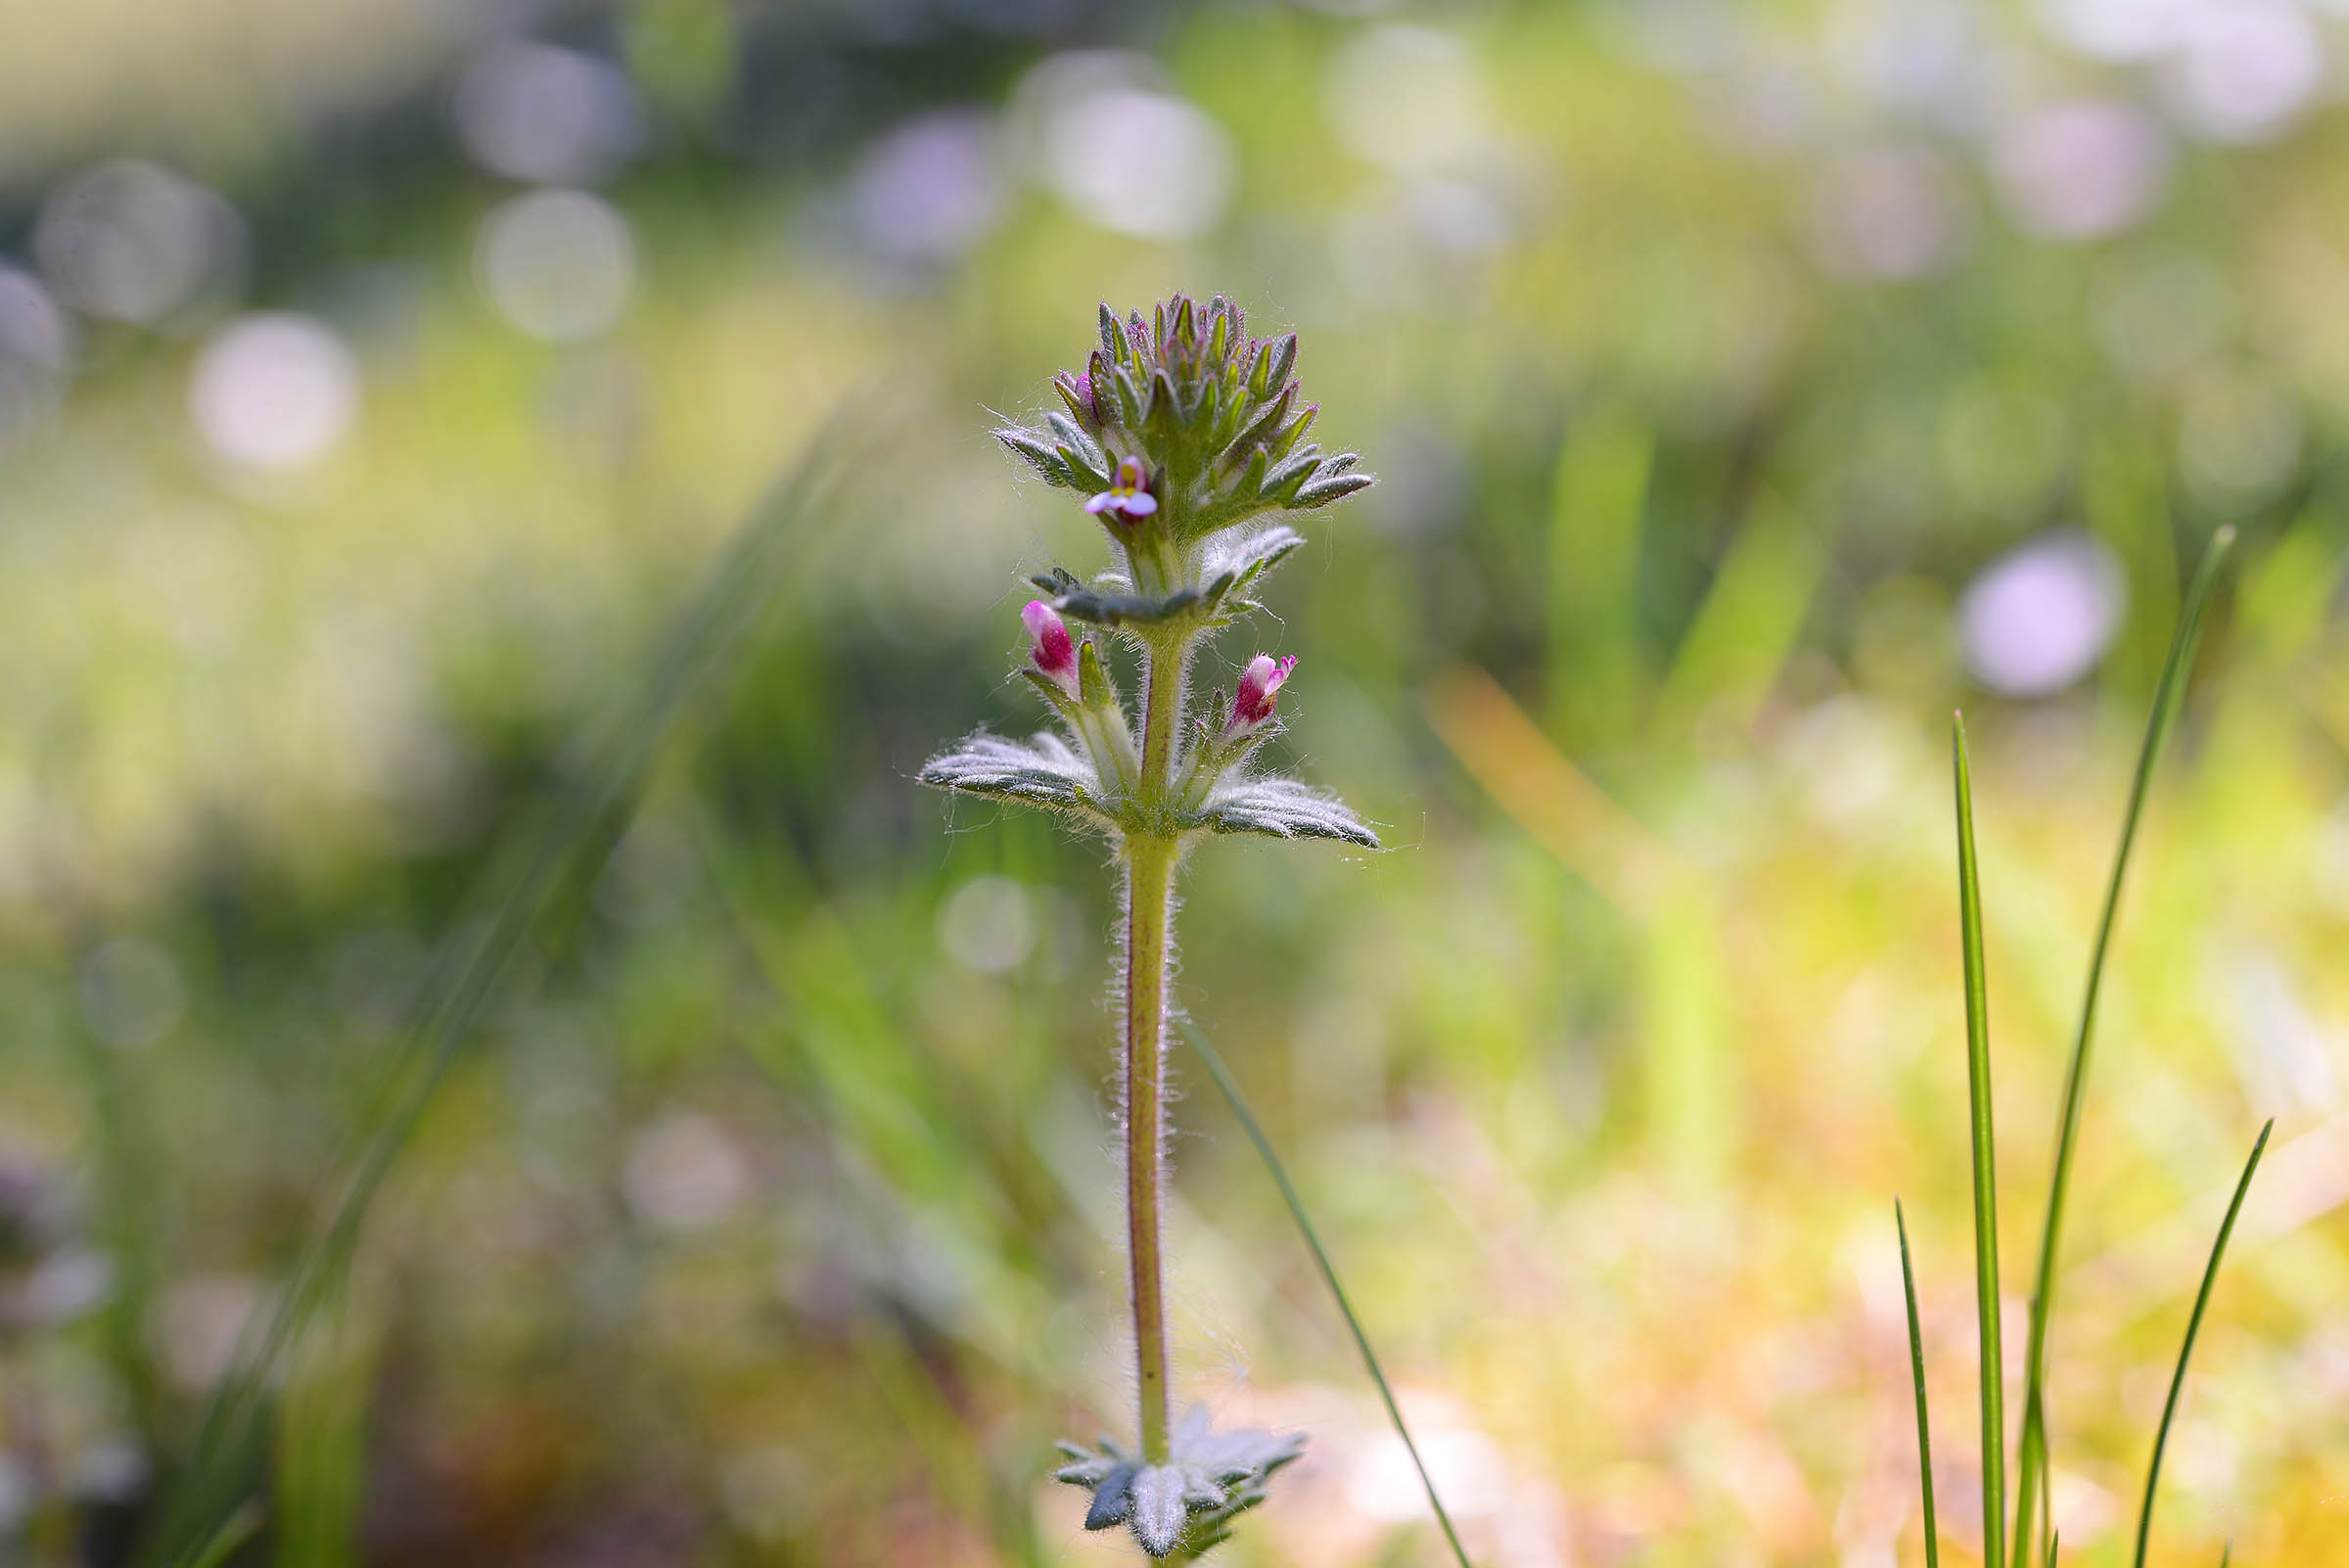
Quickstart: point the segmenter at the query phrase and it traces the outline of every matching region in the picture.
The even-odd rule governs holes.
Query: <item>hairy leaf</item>
[[[1373,830],[1339,800],[1294,779],[1250,779],[1217,789],[1202,811],[1202,824],[1219,833],[1257,833],[1285,839],[1310,838],[1336,840],[1374,850],[1380,846]]]
[[[1104,823],[1109,820],[1100,807],[1100,785],[1091,765],[1056,735],[1039,734],[1022,742],[982,732],[973,735],[926,763],[918,776],[921,783],[947,790],[1016,800],[1049,808],[1081,814]]]

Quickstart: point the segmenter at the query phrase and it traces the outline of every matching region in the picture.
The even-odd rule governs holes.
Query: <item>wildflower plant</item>
[[[1059,1478],[1091,1493],[1086,1528],[1126,1526],[1152,1558],[1186,1560],[1224,1539],[1231,1517],[1264,1499],[1267,1477],[1302,1452],[1302,1437],[1214,1430],[1203,1407],[1172,1424],[1163,1280],[1167,1036],[1176,870],[1190,847],[1212,833],[1329,839],[1376,849],[1372,829],[1331,796],[1260,766],[1261,748],[1278,732],[1276,702],[1297,662],[1257,653],[1228,691],[1191,701],[1191,667],[1205,640],[1261,608],[1253,598],[1267,574],[1305,542],[1289,522],[1370,485],[1352,452],[1329,454],[1306,438],[1316,414],[1296,381],[1297,337],[1248,338],[1241,308],[1220,295],[1203,307],[1179,295],[1146,318],[1100,309],[1099,343],[1082,370],[1054,377],[1058,404],[1039,427],[1006,426],[996,437],[1049,484],[1076,492],[1109,537],[1113,568],[1086,579],[1058,568],[1031,579],[1039,594],[1020,612],[1029,645],[1021,672],[1059,720],[1059,729],[1019,741],[980,732],[929,761],[919,777],[938,788],[1039,806],[1106,836],[1123,875],[1121,1108],[1137,1398],[1135,1441],[1064,1446]],[[1110,650],[1121,643],[1137,657],[1139,710],[1130,709],[1112,672]]]

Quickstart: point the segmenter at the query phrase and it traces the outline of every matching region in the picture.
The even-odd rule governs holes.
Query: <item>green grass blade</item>
[[[2057,1568],[2060,1541],[2059,1532],[2050,1531],[2045,1557],[2045,1568]]]
[[[2219,1230],[2191,1313],[2150,1457],[2139,1524],[2134,1561],[2138,1568],[2144,1567],[2159,1474],[2166,1446],[2182,1395],[2190,1358],[2231,1234],[2275,1125],[2271,1118],[2261,1131],[2240,1177]]]
[[[2045,1421],[2045,1380],[2049,1326],[2052,1314],[2061,1230],[2077,1144],[2102,980],[2111,947],[2124,882],[2153,774],[2181,703],[2220,568],[2235,536],[2231,526],[2215,531],[2195,572],[2162,670],[2136,768],[2122,829],[2105,893],[2086,983],[2085,995],[2067,1066],[2049,1193],[2037,1253],[2031,1299],[2024,1393],[2025,1417],[2016,1487],[2015,1542],[2027,1542],[2048,1460]]]
[[[249,1503],[240,1506],[223,1519],[198,1549],[189,1555],[185,1568],[218,1568],[258,1534],[261,1523],[261,1513],[257,1504]]]
[[[2017,1453],[2016,1503],[2013,1536],[2017,1551],[2023,1551],[2033,1538],[2035,1515],[2043,1549],[2050,1540],[2050,1514],[2039,1483],[2045,1471],[2046,1455],[2043,1393],[2027,1375],[2023,1415]],[[2038,1304],[2042,1298],[2035,1293],[2030,1313],[2035,1321],[2039,1316]],[[2027,1356],[2027,1362],[2036,1360],[2036,1356]]]
[[[1970,773],[1962,717],[1954,718],[1953,745],[1967,1039],[1981,1378],[1980,1383],[1985,1568],[2004,1568],[2005,1561],[2002,1319],[2000,1295],[1993,1116],[1980,896],[1970,795]]]
[[[271,1388],[302,1333],[339,1292],[370,1204],[481,1020],[532,944],[556,941],[570,925],[629,816],[658,752],[687,702],[706,691],[773,591],[789,579],[808,520],[825,514],[862,443],[850,436],[853,417],[843,413],[817,435],[791,475],[757,508],[670,625],[649,669],[572,778],[513,853],[493,863],[451,927],[422,992],[414,1023],[394,1053],[385,1078],[319,1188],[325,1222],[303,1244],[287,1270],[273,1310],[256,1317],[214,1395],[187,1462],[163,1498],[138,1559],[148,1565],[184,1564],[196,1558],[253,1495],[263,1453]]]
[[[1911,1360],[1918,1441],[1926,1564],[1926,1568],[1938,1568],[1938,1542],[1926,1383],[1919,1315],[1908,1236],[1900,1201],[1896,1198],[1896,1225],[1898,1229]]]
[[[1459,1568],[1471,1568],[1467,1554],[1394,1397],[1377,1357],[1356,1314],[1298,1193],[1225,1064],[1193,1021],[1182,1017],[1178,1027],[1206,1066],[1270,1174],[1313,1258],[1324,1282],[1348,1327],[1395,1429],[1409,1454],[1431,1506]]]

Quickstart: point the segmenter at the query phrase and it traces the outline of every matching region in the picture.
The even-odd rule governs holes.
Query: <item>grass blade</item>
[[[1914,1390],[1914,1403],[1917,1424],[1925,1546],[1926,1568],[1938,1568],[1938,1542],[1925,1374],[1919,1315],[1909,1242],[1900,1201],[1896,1198],[1896,1223],[1899,1235]]]
[[[262,1522],[258,1504],[249,1503],[237,1508],[216,1527],[208,1539],[187,1559],[186,1568],[218,1568],[258,1534]]]
[[[1954,719],[1953,743],[1971,1124],[1976,1265],[1981,1372],[1980,1389],[1985,1568],[2004,1568],[2005,1560],[2002,1321],[2000,1295],[1993,1116],[1980,896],[1970,796],[1970,770],[1961,715]]]
[[[2191,1313],[2150,1457],[2142,1507],[2134,1558],[2137,1568],[2144,1567],[2161,1462],[2180,1401],[2190,1359],[2229,1239],[2275,1125],[2271,1118],[2261,1131],[2240,1177],[2219,1230]]]
[[[649,669],[586,759],[515,852],[493,863],[451,927],[420,995],[415,1017],[366,1113],[345,1141],[320,1188],[323,1222],[288,1267],[274,1309],[256,1316],[214,1396],[187,1462],[162,1499],[138,1560],[151,1565],[189,1563],[214,1543],[253,1494],[265,1444],[270,1389],[303,1332],[341,1289],[367,1211],[438,1090],[530,945],[560,938],[627,820],[657,753],[686,703],[706,691],[775,588],[787,580],[806,523],[825,511],[852,463],[854,416],[842,413],[814,438],[801,463],[741,529],[669,627]]]
[[[2189,677],[2205,615],[2221,566],[2235,536],[2232,527],[2221,527],[2208,543],[2188,590],[2157,686],[2097,926],[2079,1021],[2067,1066],[2049,1193],[2037,1253],[2031,1299],[2024,1393],[2025,1413],[2016,1488],[2015,1540],[2019,1548],[2029,1538],[2048,1459],[2044,1405],[2049,1323],[2052,1314],[2061,1230],[2079,1131],[2102,979],[2112,943],[2125,877],[2152,777]]]
[[[1284,1167],[1246,1103],[1231,1073],[1201,1031],[1187,1018],[1180,1018],[1179,1028],[1206,1066],[1274,1180],[1314,1260],[1325,1284],[1344,1318],[1368,1372],[1379,1393],[1391,1422],[1409,1454],[1435,1515],[1459,1568],[1471,1568],[1470,1562],[1395,1399],[1376,1355],[1354,1311],[1332,1264]]]

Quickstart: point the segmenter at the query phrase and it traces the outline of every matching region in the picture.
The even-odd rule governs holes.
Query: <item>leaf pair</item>
[[[1124,576],[1106,576],[1089,584],[1058,566],[1029,578],[1056,612],[1070,619],[1106,626],[1203,631],[1227,625],[1262,606],[1242,596],[1252,584],[1305,542],[1302,535],[1283,525],[1249,532],[1229,531],[1209,540],[1201,550],[1198,571],[1201,585],[1186,585],[1160,595],[1136,594]]]
[[[1022,741],[983,733],[974,734],[927,762],[918,777],[921,783],[956,792],[1014,801],[1068,814],[1107,831],[1122,831],[1126,825],[1104,796],[1092,766],[1057,736],[1044,732]],[[1230,780],[1215,787],[1202,807],[1172,824],[1177,831],[1263,835],[1276,838],[1333,840],[1377,850],[1377,834],[1350,808],[1330,795],[1291,778]]]

